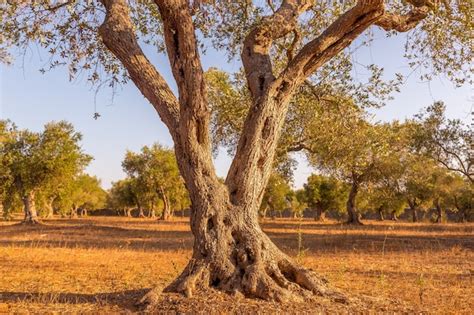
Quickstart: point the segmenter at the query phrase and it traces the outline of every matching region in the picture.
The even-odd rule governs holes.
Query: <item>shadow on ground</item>
[[[141,297],[149,291],[149,289],[142,289],[138,290],[131,290],[119,292],[90,294],[68,293],[56,293],[50,292],[46,293],[30,292],[0,292],[0,303],[16,303],[20,302],[31,303],[50,303],[71,304],[75,305],[80,304],[96,304],[104,306],[109,305],[114,305],[124,310],[136,311],[135,302]]]
[[[279,247],[291,254],[298,248],[300,239],[302,247],[312,252],[352,252],[362,251],[366,252],[429,251],[445,250],[455,247],[474,250],[473,225],[444,225],[422,224],[412,225],[405,223],[396,223],[392,224],[371,222],[363,226],[351,226],[339,224],[317,223],[310,221],[278,221],[263,222],[263,228]],[[149,251],[166,251],[191,250],[193,241],[187,221],[182,219],[166,222],[149,219],[95,217],[91,218],[46,220],[43,224],[36,226],[13,224],[0,226],[0,246],[15,246],[85,248],[123,249]]]

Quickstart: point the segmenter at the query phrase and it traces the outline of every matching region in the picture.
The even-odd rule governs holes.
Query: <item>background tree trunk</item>
[[[437,214],[436,220],[435,223],[442,223],[443,215],[443,210],[440,204],[439,199],[435,201],[435,206]]]
[[[384,219],[383,208],[381,207],[378,208],[379,221],[384,221]]]
[[[161,217],[160,219],[166,221],[170,219],[171,217],[171,206],[168,198],[163,188],[164,187],[160,187],[158,191],[158,192],[162,199],[163,203],[163,208],[162,212]]]
[[[412,222],[418,222],[419,218],[418,220],[417,207],[417,203],[415,198],[414,197],[412,201],[412,199],[408,198],[408,204],[412,212]]]
[[[77,218],[78,216],[78,208],[77,206],[73,206],[71,209],[70,217],[73,218]]]
[[[398,221],[398,217],[397,216],[396,211],[392,211],[391,214],[391,220],[396,221]]]
[[[414,222],[414,223],[419,221],[417,210],[417,208],[415,207],[411,209],[412,211],[412,222]]]
[[[316,207],[315,209],[315,213],[314,220],[317,221],[324,222],[325,220],[325,211],[320,207]]]
[[[37,215],[37,213],[35,201],[35,194],[34,192],[30,192],[28,193],[22,197],[22,201],[24,206],[24,213],[25,215],[23,223],[30,224],[38,224],[39,222]]]
[[[362,225],[360,214],[358,212],[356,208],[356,198],[358,191],[359,187],[357,181],[353,181],[350,192],[349,193],[347,204],[348,221],[346,222],[347,224]]]
[[[54,208],[53,206],[54,198],[47,200],[46,206],[46,210],[47,212],[45,216],[45,218],[52,218],[54,215]]]

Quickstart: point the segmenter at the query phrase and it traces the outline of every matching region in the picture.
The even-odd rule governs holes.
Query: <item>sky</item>
[[[131,83],[122,87],[113,95],[109,89],[101,90],[98,94],[84,81],[69,82],[67,68],[61,68],[42,74],[38,71],[46,64],[48,55],[43,50],[31,49],[23,58],[17,58],[14,64],[9,66],[0,65],[0,119],[10,119],[19,127],[39,132],[48,121],[68,120],[83,135],[82,146],[85,152],[92,155],[94,159],[86,171],[101,178],[103,188],[109,188],[112,182],[125,177],[120,164],[127,150],[139,151],[142,146],[157,142],[171,147],[172,143],[169,133],[150,104]],[[447,117],[461,119],[467,123],[471,122],[470,114],[474,99],[474,87],[466,85],[456,89],[447,79],[436,78],[430,83],[420,82],[415,72],[407,79],[400,92],[394,95],[394,100],[388,102],[385,107],[373,111],[377,120],[405,119],[411,117],[423,108],[438,100],[444,101],[447,107]],[[374,63],[384,68],[386,78],[392,78],[396,72],[406,74],[412,72],[403,56],[404,34],[388,38],[381,32],[375,31],[375,40],[369,47],[357,50],[353,55],[354,62],[365,64]],[[238,60],[227,62],[227,58],[224,54],[211,49],[202,58],[203,68],[215,67],[228,71],[234,71],[242,65]],[[149,48],[144,51],[174,89],[175,87],[166,56],[158,54]],[[295,155],[299,163],[294,176],[294,186],[299,189],[313,171],[302,155]],[[231,158],[222,149],[214,162],[219,176],[225,177]],[[354,75],[364,77],[364,69],[360,66],[355,66]],[[94,121],[93,115],[96,109],[102,116]]]

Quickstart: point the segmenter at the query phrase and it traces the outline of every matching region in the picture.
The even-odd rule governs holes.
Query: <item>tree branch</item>
[[[154,0],[158,7],[163,23],[166,47],[172,71],[178,87],[181,107],[182,116],[188,113],[188,119],[191,116],[207,116],[209,121],[210,111],[207,105],[206,95],[206,91],[201,63],[198,51],[198,47],[194,29],[194,24],[192,18],[191,9],[186,0],[165,1],[161,0]],[[205,127],[207,130],[207,125],[204,121]]]
[[[269,53],[273,41],[284,36],[296,28],[299,15],[310,7],[312,1],[306,0],[284,0],[279,8],[273,15],[266,17],[256,26],[252,30],[245,39],[241,56],[249,88],[254,101],[261,97],[275,78],[273,74],[271,61]]]
[[[383,0],[359,0],[355,6],[342,15],[334,22],[319,36],[305,45],[288,65],[280,77],[282,81],[286,81],[298,83],[304,80],[328,60],[345,48],[358,36],[383,15]]]
[[[428,6],[418,7],[412,9],[411,11],[404,15],[391,13],[386,13],[374,24],[381,27],[386,31],[395,30],[399,32],[406,32],[412,29],[417,26],[420,21],[427,17],[430,9]]]
[[[105,45],[121,62],[128,72],[131,79],[144,96],[149,100],[156,110],[163,121],[167,126],[173,136],[175,136],[175,131],[179,123],[179,105],[175,96],[164,79],[144,54],[137,41],[133,25],[130,16],[129,8],[126,0],[100,0],[106,9],[106,17],[99,29],[99,33]]]

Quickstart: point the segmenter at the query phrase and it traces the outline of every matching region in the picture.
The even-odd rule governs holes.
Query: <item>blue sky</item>
[[[131,83],[125,86],[112,98],[111,90],[102,90],[96,97],[95,92],[85,81],[69,82],[66,68],[57,69],[43,75],[38,71],[47,62],[47,54],[33,49],[23,58],[18,58],[12,66],[0,66],[0,119],[10,119],[20,127],[38,131],[47,122],[53,120],[66,120],[74,124],[75,128],[83,134],[83,149],[95,158],[86,171],[101,178],[104,187],[109,188],[111,182],[124,177],[121,167],[121,162],[127,149],[137,151],[143,146],[158,142],[165,145],[172,146],[169,134],[152,107]],[[447,106],[447,116],[454,118],[459,118],[469,123],[473,100],[473,87],[467,85],[456,89],[447,79],[437,78],[428,84],[420,82],[415,73],[409,77],[399,93],[383,108],[375,111],[376,118],[381,120],[402,119],[410,117],[421,109],[436,100],[443,100]],[[382,32],[376,31],[376,39],[369,48],[357,50],[353,56],[355,61],[365,64],[374,63],[385,68],[386,77],[392,77],[397,72],[406,74],[411,71],[403,57],[404,35],[386,38]],[[228,63],[225,55],[211,50],[207,55],[203,56],[203,65],[205,69],[212,66],[231,71],[240,68],[239,60]],[[168,81],[173,82],[166,57],[150,50],[146,53]],[[295,173],[295,186],[300,188],[312,171],[302,157],[298,155],[299,165]],[[216,159],[216,168],[219,175],[224,176],[230,163],[230,159],[223,150]],[[97,121],[92,118],[96,107],[101,116]],[[363,77],[364,70],[359,66],[354,70]]]

